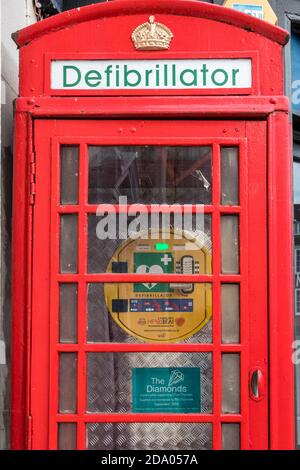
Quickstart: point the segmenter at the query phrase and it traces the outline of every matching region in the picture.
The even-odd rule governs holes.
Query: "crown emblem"
[[[139,50],[164,50],[169,49],[170,43],[173,37],[173,34],[169,28],[164,25],[160,23],[155,22],[155,17],[150,15],[148,23],[144,23],[136,28],[133,32],[131,37],[136,49]]]

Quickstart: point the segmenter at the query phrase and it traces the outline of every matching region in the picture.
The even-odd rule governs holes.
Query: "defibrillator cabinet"
[[[13,313],[11,442],[14,449],[163,449],[182,450],[221,449],[289,449],[294,447],[292,288],[291,162],[289,104],[283,93],[283,47],[288,39],[287,32],[266,22],[227,8],[191,0],[117,0],[64,12],[15,33],[14,38],[20,49],[20,95],[16,102],[15,121],[13,244]]]

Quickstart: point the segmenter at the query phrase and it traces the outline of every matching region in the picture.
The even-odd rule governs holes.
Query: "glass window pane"
[[[77,250],[78,246],[78,219],[77,215],[73,214],[65,214],[60,217],[60,273],[78,273],[78,254]]]
[[[234,215],[223,215],[221,218],[221,241],[222,257],[221,255],[222,273],[225,274],[234,274],[239,273],[239,220],[238,216]]]
[[[189,450],[208,450],[212,449],[212,425],[209,423],[91,423],[87,425],[87,445],[89,450],[168,450],[172,451]]]
[[[295,304],[296,315],[300,315],[300,289],[295,289],[295,303],[296,305]]]
[[[141,269],[155,269],[151,266],[156,266],[159,274],[181,273],[196,274],[211,274],[212,266],[211,215],[202,213],[196,216],[192,214],[185,219],[178,219],[172,214],[167,215],[155,214],[158,216],[157,225],[152,215],[144,214],[137,229],[140,237],[129,236],[137,219],[125,215],[124,223],[112,214],[111,219],[107,219],[107,213],[102,217],[91,213],[88,217],[88,273],[102,273],[108,271],[116,273],[141,273]],[[164,231],[164,237],[162,233],[162,227],[169,228],[168,232]],[[153,229],[153,225],[157,227],[157,231]],[[191,229],[185,226],[190,225]]]
[[[295,365],[295,378],[296,392],[295,396],[296,404],[296,411],[295,409],[296,415],[297,436],[297,445],[299,445],[300,447],[300,363],[299,363]],[[296,335],[296,338],[299,339],[299,335]],[[297,322],[297,325],[299,329],[299,322]]]
[[[79,155],[79,146],[67,146],[63,145],[61,148],[61,160],[60,158],[61,166],[61,204],[78,204],[78,177]]]
[[[238,423],[223,423],[222,426],[222,449],[225,450],[239,450],[240,448],[240,424]]]
[[[152,294],[145,292],[144,285],[124,283],[120,284],[105,284],[96,283],[88,285],[87,299],[88,319],[88,327],[87,332],[88,342],[94,343],[111,342],[116,343],[159,342],[161,343],[171,341],[190,343],[212,343],[212,288],[211,284],[198,283],[193,285],[194,291],[189,294],[182,292],[182,287],[191,286],[186,284],[171,292],[167,283],[160,283],[157,287],[157,291]]]
[[[240,338],[239,331],[240,316],[239,312],[240,308],[239,295],[239,284],[222,284],[221,289],[222,316],[222,343],[239,343]]]
[[[60,284],[60,324],[59,322],[60,342],[63,343],[77,343],[77,303],[78,291],[77,284]]]
[[[59,378],[59,413],[76,413],[77,409],[77,353],[60,353]]]
[[[160,413],[169,412],[171,408],[174,413],[190,413],[194,412],[211,413],[212,409],[212,353],[87,353],[87,412],[92,413],[108,413],[155,412]],[[158,391],[157,387],[162,387]]]
[[[211,203],[212,175],[212,154],[211,147],[180,146],[176,147],[142,146],[124,146],[120,147],[114,146],[90,146],[89,151],[89,203],[119,203],[119,196],[127,196],[127,203],[184,203],[207,204]]]
[[[221,150],[221,191],[221,203],[224,205],[239,205],[239,179],[238,156],[238,147],[223,147]]]
[[[299,204],[300,202],[300,163],[294,161],[293,164],[293,188],[294,200],[294,204]]]
[[[225,353],[227,354],[222,354],[222,413],[240,413],[240,358],[238,354]]]
[[[58,449],[61,450],[76,450],[77,446],[77,424],[75,423],[59,423],[58,426]]]
[[[295,249],[295,273],[300,273],[300,249]]]

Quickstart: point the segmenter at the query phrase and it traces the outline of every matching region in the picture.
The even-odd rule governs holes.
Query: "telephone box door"
[[[35,120],[36,187],[33,222],[33,259],[31,389],[32,449],[170,449],[174,450],[229,449],[266,449],[268,445],[268,391],[266,166],[266,123],[262,121],[145,120]]]

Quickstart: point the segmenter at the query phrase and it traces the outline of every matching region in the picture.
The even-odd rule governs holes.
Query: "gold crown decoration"
[[[169,28],[164,25],[160,23],[155,22],[155,17],[150,15],[148,23],[144,23],[136,28],[133,32],[131,37],[136,49],[139,50],[165,50],[169,49],[173,34]]]

